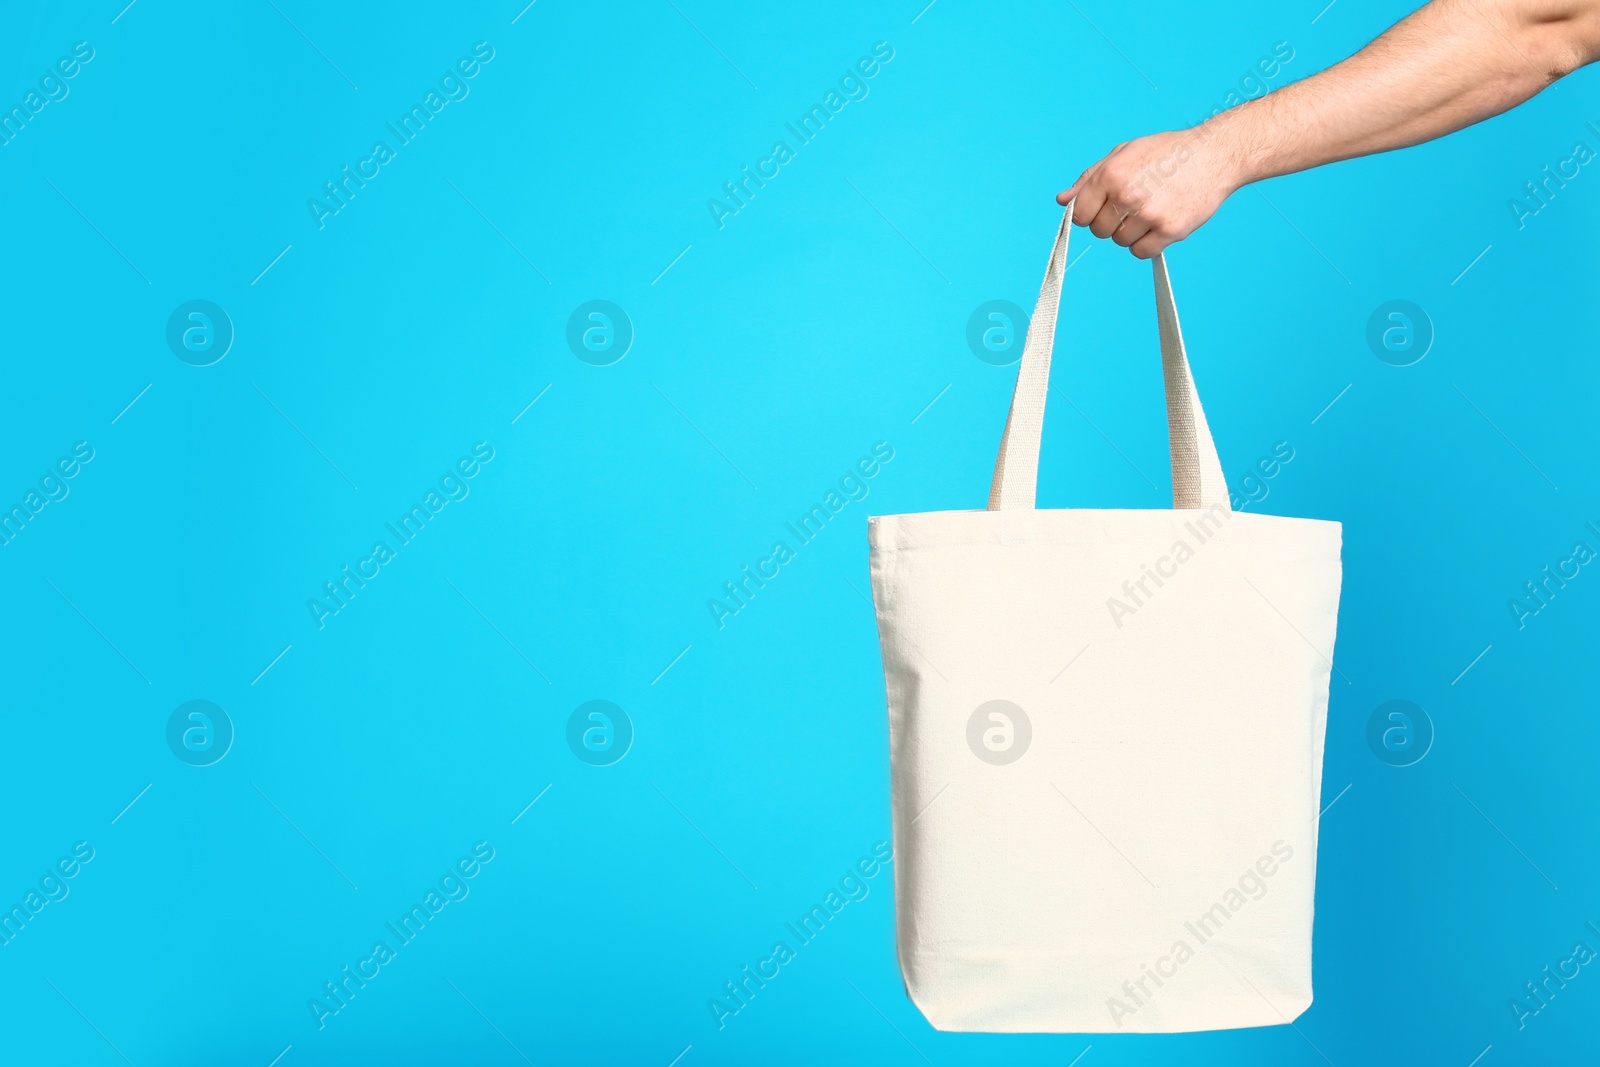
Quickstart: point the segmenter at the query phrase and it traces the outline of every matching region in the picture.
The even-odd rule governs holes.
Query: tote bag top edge
[[[920,520],[960,520],[978,515],[994,515],[995,518],[970,518],[973,523],[1017,523],[1021,525],[1039,520],[1028,520],[1021,515],[1157,515],[1201,515],[1211,511],[1210,507],[1028,507],[1024,509],[991,510],[986,507],[968,507],[968,509],[952,509],[941,512],[904,512],[894,515],[868,515],[867,526],[874,528],[882,523],[893,526],[906,525],[921,525]],[[1232,512],[1235,518],[1247,518],[1252,522],[1315,523],[1319,526],[1332,526],[1338,530],[1343,524],[1336,518],[1314,518],[1301,515],[1273,515],[1268,512],[1237,512]]]
[[[969,509],[868,516],[869,545],[874,548],[909,547],[918,544],[949,543],[949,536],[958,529],[971,534],[995,534],[1003,531],[1009,538],[1033,536],[1045,541],[1083,527],[1069,520],[1076,517],[1087,522],[1124,517],[1162,516],[1175,517],[1206,515],[1212,508],[1178,509],[1169,508],[1127,509],[1068,508],[1064,509]],[[1342,544],[1342,523],[1337,520],[1274,515],[1265,513],[1229,511],[1229,522],[1244,520],[1246,526],[1283,530],[1317,531]]]

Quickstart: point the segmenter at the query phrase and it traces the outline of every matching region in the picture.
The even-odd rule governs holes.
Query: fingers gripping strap
[[[1027,335],[1018,377],[996,464],[988,506],[992,510],[1035,507],[1042,427],[1061,287],[1065,273],[1073,204],[1068,205],[1063,216]],[[1153,262],[1157,311],[1167,405],[1175,508],[1229,507],[1229,496],[1219,461],[1190,372],[1164,257],[1158,256]]]

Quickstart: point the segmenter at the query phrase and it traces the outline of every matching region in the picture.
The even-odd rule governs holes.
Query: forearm
[[[1074,203],[1074,221],[1148,259],[1204,224],[1230,194],[1247,183],[1352,157],[1411,145],[1455,131],[1516,106],[1567,73],[1600,58],[1600,0],[1433,0],[1348,60],[1300,82],[1216,116],[1197,127],[1138,138],[1117,146],[1056,197],[1060,204]]]
[[[1343,159],[1416,144],[1468,126],[1519,104],[1570,71],[1600,57],[1600,3],[1595,0],[1434,0],[1386,32],[1361,52],[1328,70],[1210,119],[1194,132],[1225,160],[1235,186]]]

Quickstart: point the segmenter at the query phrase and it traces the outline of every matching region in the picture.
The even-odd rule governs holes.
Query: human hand
[[[1062,206],[1077,198],[1072,221],[1089,227],[1096,237],[1109,237],[1141,259],[1151,259],[1172,244],[1185,238],[1211,217],[1225,199],[1241,185],[1239,169],[1206,125],[1186,130],[1154,134],[1117,145],[1108,155],[1084,172],[1072,187],[1056,196]]]

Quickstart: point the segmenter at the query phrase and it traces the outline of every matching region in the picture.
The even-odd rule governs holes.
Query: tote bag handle
[[[1068,204],[1061,222],[1029,329],[996,465],[987,509],[1034,509],[1043,419],[1060,295],[1066,266],[1073,205]],[[1158,255],[1153,262],[1157,314],[1167,407],[1174,508],[1229,508],[1229,493],[1188,365],[1164,256]]]

